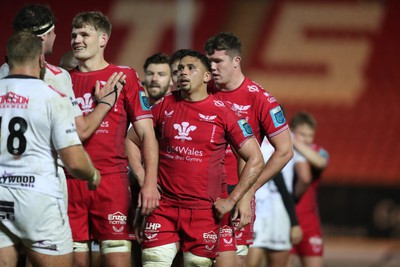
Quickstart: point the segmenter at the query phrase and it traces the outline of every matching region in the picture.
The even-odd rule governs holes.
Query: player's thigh
[[[265,253],[266,253],[265,249],[257,247],[254,247],[250,246],[246,260],[246,266],[249,267],[259,267],[265,257]]]
[[[267,259],[268,267],[278,267],[287,266],[290,254],[290,251],[288,250],[284,251],[280,251],[270,250],[268,248],[267,253]]]
[[[18,252],[14,245],[9,246],[0,248],[0,257],[1,261],[0,262],[0,266],[15,266],[17,265],[18,257]]]
[[[302,257],[301,260],[303,264],[304,267],[322,267],[323,265],[323,257],[321,256],[304,256],[306,257]]]
[[[62,267],[68,267],[72,266],[73,261],[73,257],[72,253],[70,253],[62,255],[47,255],[31,250],[27,250],[27,256],[29,260],[32,264],[33,266],[50,267],[55,267],[53,266]]]

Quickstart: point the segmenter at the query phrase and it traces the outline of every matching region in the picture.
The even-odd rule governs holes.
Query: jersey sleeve
[[[258,102],[259,114],[260,118],[259,120],[261,124],[264,131],[268,138],[271,138],[288,129],[288,126],[282,109],[276,99],[271,95],[267,92],[263,92],[262,95],[257,98]]]
[[[227,123],[227,138],[231,145],[235,150],[239,150],[243,145],[249,138],[253,137],[253,131],[246,119],[241,116],[238,116],[234,111],[227,107],[224,113]]]
[[[58,90],[67,96],[70,102],[72,109],[72,115],[74,118],[83,115],[74,94],[72,82],[70,75],[67,71],[63,69],[53,65],[46,63],[46,73],[44,79],[46,83],[50,85],[57,90]]]
[[[152,118],[152,114],[149,102],[142,85],[137,74],[133,69],[127,70],[128,76],[126,84],[124,87],[125,93],[126,91],[127,102],[125,103],[128,114],[131,120],[130,122],[133,123],[136,121],[143,119]]]
[[[57,150],[62,149],[67,147],[82,144],[77,133],[74,121],[74,117],[72,115],[72,109],[69,101],[67,97],[63,97],[58,95],[52,99],[49,104],[49,112],[51,120],[51,134],[54,146]]]

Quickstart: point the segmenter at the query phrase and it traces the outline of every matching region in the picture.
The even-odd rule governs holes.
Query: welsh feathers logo
[[[86,114],[87,114],[93,111],[93,110],[92,106],[94,101],[93,100],[92,96],[90,93],[86,93],[82,96],[84,97],[79,97],[78,96],[77,101],[81,108],[83,113]]]
[[[179,139],[183,141],[186,140],[192,140],[192,139],[189,135],[189,133],[197,129],[197,127],[193,125],[191,125],[187,122],[183,122],[180,124],[174,124],[174,129],[177,130],[178,130],[178,135],[175,136],[175,139]]]

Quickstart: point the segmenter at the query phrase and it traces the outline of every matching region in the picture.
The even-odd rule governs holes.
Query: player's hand
[[[301,227],[298,225],[296,225],[291,227],[290,236],[291,243],[294,245],[296,245],[301,241],[303,237],[303,233]]]
[[[89,190],[96,190],[98,186],[99,186],[101,181],[101,177],[100,173],[96,168],[94,174],[92,177],[88,182],[87,180],[87,183]]]
[[[251,202],[252,196],[251,192],[248,192],[240,199],[236,205],[232,219],[234,221],[238,219],[239,223],[236,230],[240,230],[251,222],[252,215]]]
[[[94,94],[98,103],[106,104],[112,108],[116,103],[123,87],[125,84],[126,75],[122,72],[116,73],[115,71],[109,78],[105,85],[100,90],[100,81],[96,81],[95,90]]]
[[[216,218],[220,219],[224,216],[223,215],[231,211],[234,205],[233,201],[228,197],[229,198],[224,198],[226,199],[219,198],[215,201],[213,205]]]
[[[140,209],[141,213],[141,215],[147,215],[151,214],[151,212],[159,206],[160,194],[158,190],[157,185],[156,183],[150,183],[145,181],[139,193],[138,200],[138,209]]]
[[[143,234],[145,227],[146,222],[147,220],[147,216],[142,216],[139,208],[137,208],[135,213],[133,225],[135,235],[138,243],[141,243],[143,239]]]

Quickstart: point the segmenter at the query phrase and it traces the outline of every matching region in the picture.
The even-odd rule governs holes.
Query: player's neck
[[[14,68],[10,69],[9,75],[24,75],[40,78],[40,68],[35,67],[28,65],[24,65],[26,66],[15,66]]]
[[[207,98],[209,95],[206,89],[202,88],[200,90],[200,88],[196,90],[187,91],[183,90],[179,91],[181,92],[181,97],[185,100],[194,102],[201,101]]]
[[[105,68],[110,64],[102,57],[94,57],[96,58],[92,58],[84,60],[78,60],[78,67],[79,71],[84,72],[88,72],[100,70]]]
[[[223,91],[232,91],[240,87],[240,86],[243,82],[245,78],[244,74],[241,71],[231,76],[232,77],[227,83],[219,85],[217,85],[218,88]]]

